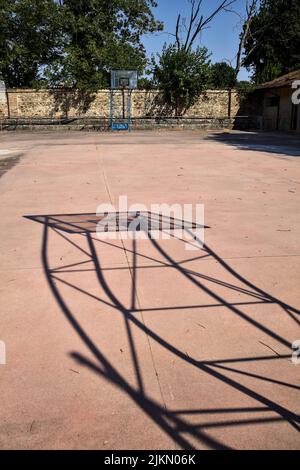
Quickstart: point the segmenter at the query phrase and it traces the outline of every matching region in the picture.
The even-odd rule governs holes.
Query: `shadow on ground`
[[[18,164],[22,156],[22,154],[14,154],[8,157],[1,157],[0,155],[0,178],[7,172],[11,169]]]
[[[227,431],[232,427],[277,422],[286,422],[298,433],[300,429],[300,417],[292,411],[270,398],[241,383],[239,376],[246,376],[254,382],[259,381],[299,390],[299,386],[248,371],[232,368],[236,365],[275,361],[291,357],[291,343],[276,331],[269,328],[241,309],[246,305],[272,304],[278,306],[298,327],[300,311],[272,296],[244,278],[210,248],[204,244],[204,256],[209,257],[220,265],[233,279],[232,283],[205,275],[200,272],[184,267],[181,262],[176,262],[165,250],[157,240],[150,240],[158,255],[158,259],[138,252],[136,240],[132,240],[132,245],[130,249],[116,245],[110,241],[99,240],[96,235],[96,226],[100,219],[93,214],[26,216],[30,220],[43,224],[42,258],[44,270],[51,291],[67,320],[94,357],[94,361],[75,351],[70,354],[78,363],[112,384],[125,394],[164,432],[179,446],[184,449],[192,449],[204,446],[213,449],[230,449],[227,444],[207,434],[209,430],[222,428]],[[197,308],[224,307],[233,314],[287,348],[287,355],[281,355],[272,350],[268,356],[254,357],[238,357],[215,360],[197,360],[187,355],[174,344],[170,344],[165,338],[152,330],[134,314],[145,310],[136,308],[136,282],[138,269],[143,269],[136,264],[139,256],[156,264],[146,268],[155,268],[159,265],[173,269],[199,289],[209,295],[213,302],[212,305],[198,305]],[[143,372],[134,342],[132,332],[132,327],[137,327],[154,342],[180,360],[213,379],[222,383],[255,402],[257,406],[249,407],[174,410],[170,411],[149,397],[143,385]],[[77,314],[69,308],[60,290],[60,285],[65,285],[100,304],[107,304],[124,318],[136,381],[136,387],[132,386],[124,376],[110,362],[101,349],[101,345],[94,342],[85,330]],[[132,265],[129,269],[131,276],[131,306],[127,307],[118,299],[115,287],[109,284],[106,277],[101,258],[95,247],[99,242],[103,250],[107,246],[120,250],[125,249],[127,256],[132,258]],[[50,268],[49,232],[53,232],[84,254],[86,261],[54,269]],[[99,285],[108,298],[108,302],[71,283],[68,278],[64,278],[64,273],[77,272],[85,272],[88,264],[88,270],[96,274]],[[227,301],[214,287],[221,285],[227,289],[247,295],[248,301],[235,303]],[[190,423],[187,418],[193,414],[193,418],[210,415],[216,417],[215,421],[200,424]],[[78,246],[72,237],[72,233],[84,237],[86,244],[85,250]],[[174,311],[185,307],[170,306],[166,310]],[[248,413],[253,413],[252,417],[244,417]],[[209,281],[209,288],[203,281]],[[230,377],[224,375],[230,371]],[[158,310],[154,308],[145,311]],[[266,412],[272,413],[266,417]]]
[[[205,140],[210,140],[223,143],[237,148],[243,150],[249,150],[274,154],[284,155],[290,157],[300,157],[300,138],[294,135],[290,135],[275,133],[250,132],[234,131],[236,132],[213,133],[206,137]]]

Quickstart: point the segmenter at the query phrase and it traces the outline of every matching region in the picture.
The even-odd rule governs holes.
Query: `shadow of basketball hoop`
[[[165,433],[179,446],[184,449],[194,449],[203,446],[213,449],[230,449],[230,445],[211,433],[215,430],[222,428],[226,430],[226,439],[230,437],[230,429],[239,426],[249,426],[266,423],[286,422],[298,433],[300,429],[300,418],[296,413],[255,389],[257,383],[264,382],[283,387],[299,390],[300,386],[252,372],[238,369],[230,365],[259,363],[278,360],[291,357],[291,341],[282,336],[279,332],[265,325],[249,314],[249,307],[268,304],[281,309],[290,320],[299,326],[299,310],[278,299],[256,286],[238,273],[224,260],[205,244],[200,257],[209,257],[219,265],[226,275],[226,280],[219,279],[188,267],[173,257],[160,242],[149,237],[149,243],[158,256],[138,252],[138,241],[133,239],[130,248],[99,239],[95,235],[101,216],[94,214],[27,215],[26,218],[43,225],[42,260],[45,274],[50,288],[54,297],[71,326],[94,357],[93,361],[79,352],[72,352],[71,356],[81,365],[116,387],[125,394]],[[170,313],[186,309],[212,309],[223,307],[229,313],[237,317],[251,327],[267,335],[286,349],[287,353],[255,357],[240,357],[198,360],[188,355],[176,344],[172,344],[158,331],[154,331],[136,315],[139,312],[144,314],[158,310]],[[170,410],[163,404],[150,397],[145,389],[143,377],[143,358],[139,356],[132,332],[132,328],[137,328],[148,336],[158,347],[172,355],[174,359],[183,363],[249,399],[256,402],[256,406],[249,407]],[[132,361],[136,384],[132,385],[126,376],[117,369],[104,353],[101,344],[97,344],[87,332],[77,314],[67,304],[60,287],[61,285],[115,311],[124,319]],[[210,297],[212,303],[207,305],[166,306],[143,309],[138,308],[135,301],[137,273],[139,269],[156,269],[158,266],[174,270],[183,278]],[[106,248],[125,251],[127,256],[132,256],[132,263],[127,268],[131,277],[131,295],[132,301],[129,307],[117,296],[117,286],[109,283],[103,263],[97,248],[100,243],[102,253]],[[53,268],[49,246],[50,234],[60,237],[68,247],[69,243],[82,254],[84,260],[70,265]],[[83,287],[73,284],[66,275],[71,272],[82,273],[86,271],[84,264],[88,264],[88,271],[93,272],[102,291],[108,297],[108,302]],[[241,298],[238,303],[228,299],[214,287],[220,285],[229,292],[237,292]],[[123,213],[117,213],[117,231],[126,231],[130,227],[124,223]],[[195,423],[195,418],[204,415],[214,416],[215,420],[208,423]],[[153,262],[154,266],[138,266],[137,257]],[[241,383],[240,376],[245,376],[252,380],[253,386],[247,386]],[[165,227],[162,219],[156,218],[156,229],[163,231]],[[169,220],[170,232],[178,227],[179,221]],[[191,231],[194,227],[182,225],[184,230]],[[84,242],[84,246],[78,245],[76,236]],[[266,411],[273,413],[266,417]],[[135,219],[132,213],[130,222]],[[116,270],[126,268],[112,267]]]

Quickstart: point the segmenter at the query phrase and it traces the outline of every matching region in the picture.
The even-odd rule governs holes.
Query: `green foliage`
[[[153,79],[149,79],[148,77],[140,77],[138,81],[138,88],[142,90],[149,90],[156,89],[157,87],[157,86]]]
[[[255,84],[252,83],[248,81],[238,81],[236,84],[235,88],[240,91],[243,92],[248,93],[254,91],[256,88]]]
[[[225,62],[220,62],[212,65],[211,68],[211,84],[212,88],[221,89],[226,89],[235,87],[236,83],[236,79],[235,72],[234,68],[229,65]]]
[[[35,86],[36,82],[41,78],[41,71],[43,67],[57,58],[60,49],[59,40],[59,23],[57,20],[59,9],[58,5],[51,0],[0,0],[0,74],[9,87],[30,87]]]
[[[300,4],[299,0],[262,0],[259,12],[254,18],[251,24],[250,33],[245,46],[245,56],[243,65],[249,68],[253,67],[254,71],[253,78],[256,84],[271,80],[281,75],[300,68]]]
[[[237,91],[241,100],[247,99],[253,92],[255,92],[256,87],[255,84],[248,81],[238,81],[236,84],[235,88]]]
[[[122,69],[136,69],[142,73],[147,61],[141,38],[143,34],[160,30],[162,25],[155,21],[151,8],[156,6],[155,0],[62,0],[58,2],[54,0],[0,0],[1,13],[0,18],[0,39],[4,46],[0,50],[0,71],[9,87],[30,87],[39,83],[43,85],[77,87],[81,92],[92,91],[109,85],[109,73],[111,68]]]
[[[154,79],[159,89],[163,91],[165,102],[174,109],[177,115],[183,114],[189,107],[193,105],[200,94],[209,87],[210,75],[210,66],[209,55],[207,49],[199,47],[195,50],[178,49],[176,45],[173,44],[169,45],[165,45],[157,65],[153,59],[153,71]]]
[[[145,51],[141,43],[141,36],[148,32],[153,32],[162,27],[155,21],[150,7],[157,5],[151,0],[97,0],[63,0],[63,14],[65,21],[63,33],[66,38],[65,54],[56,65],[57,72],[53,74],[53,68],[50,68],[50,75],[55,83],[61,81],[61,77],[68,86],[75,86],[81,90],[96,90],[100,87],[107,87],[109,83],[109,69],[136,69],[141,73],[147,64]]]

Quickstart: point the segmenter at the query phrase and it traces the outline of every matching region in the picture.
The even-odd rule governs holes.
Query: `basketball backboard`
[[[136,89],[138,85],[138,76],[137,71],[136,71],[135,71],[113,70],[115,71],[111,71],[111,88],[114,89],[130,89],[128,90]]]

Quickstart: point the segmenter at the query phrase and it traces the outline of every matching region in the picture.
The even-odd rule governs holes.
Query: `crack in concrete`
[[[163,395],[162,387],[159,379],[159,375],[157,370],[153,353],[150,341],[149,335],[146,334],[147,341],[153,368],[157,382],[160,393],[161,398],[164,408],[167,409],[166,401]],[[101,159],[101,154],[98,154],[99,149],[97,144],[96,146],[96,150],[97,164],[99,169],[102,174],[106,190],[111,204],[113,204],[113,201],[105,171],[104,166],[104,162],[102,158]],[[127,263],[127,265],[131,278],[134,291],[133,294],[136,299],[138,305],[141,310],[141,303],[136,288],[134,279],[134,275],[132,271],[132,267],[129,261],[126,248],[125,249],[124,241],[121,239],[122,246]],[[146,328],[145,320],[142,312],[140,312],[142,322]],[[101,167],[100,165],[99,158],[101,161]]]

